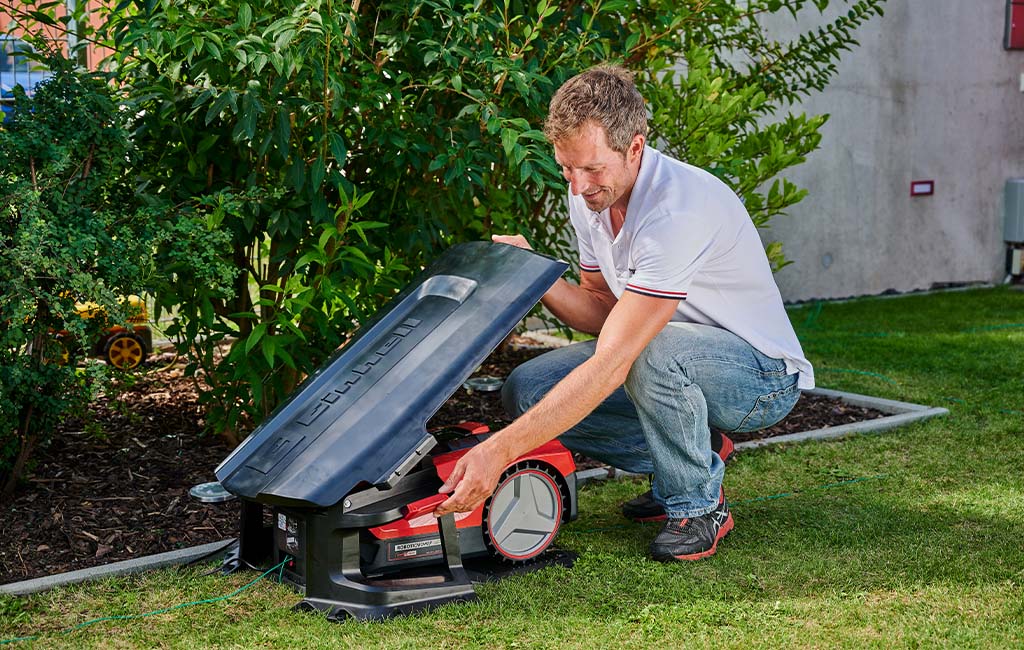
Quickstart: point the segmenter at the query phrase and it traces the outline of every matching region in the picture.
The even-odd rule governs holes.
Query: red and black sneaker
[[[712,432],[711,441],[712,450],[718,454],[723,462],[727,463],[735,449],[735,445],[729,437],[724,434],[713,430]]]
[[[662,521],[666,519],[666,514],[662,506],[655,501],[651,489],[643,494],[622,504],[621,508],[623,516],[634,521],[643,522]],[[712,448],[725,463],[734,451],[734,443],[722,433],[712,437]]]
[[[716,553],[718,541],[725,537],[735,526],[722,490],[718,507],[709,513],[696,517],[680,519],[668,519],[663,528],[650,545],[650,553],[654,560],[663,562],[699,560]]]
[[[662,506],[655,501],[651,489],[646,492],[631,500],[624,502],[621,506],[623,516],[634,521],[643,522],[661,521],[666,519],[666,514]]]

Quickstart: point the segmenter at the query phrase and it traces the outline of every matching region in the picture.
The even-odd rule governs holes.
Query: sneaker
[[[710,556],[716,552],[718,542],[734,528],[734,522],[722,491],[719,504],[712,512],[697,517],[680,519],[668,519],[663,528],[650,545],[650,553],[654,560],[664,562],[697,560]]]
[[[725,464],[734,452],[735,446],[731,439],[724,434],[719,433],[716,437],[716,435],[712,435],[712,450],[716,452]]]
[[[644,522],[661,521],[666,519],[666,514],[662,506],[655,501],[653,496],[653,492],[650,490],[643,494],[622,504],[621,508],[623,516],[637,522]]]
[[[645,522],[662,521],[666,519],[666,514],[662,506],[654,500],[653,493],[651,489],[643,494],[622,504],[621,508],[623,516],[637,522]],[[721,448],[715,450],[725,463],[734,451],[734,444],[728,437],[720,434]]]

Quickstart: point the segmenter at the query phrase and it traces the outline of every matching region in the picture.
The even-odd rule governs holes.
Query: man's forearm
[[[573,329],[595,335],[600,332],[615,302],[614,296],[568,283],[564,280],[560,280],[542,297],[542,304],[558,319]]]

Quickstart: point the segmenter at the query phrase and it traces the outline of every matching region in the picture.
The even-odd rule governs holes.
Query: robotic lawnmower
[[[332,620],[382,618],[448,603],[475,599],[473,581],[497,574],[496,566],[514,570],[544,565],[544,559],[568,563],[550,547],[562,523],[576,517],[575,466],[570,452],[554,440],[517,459],[504,472],[493,495],[476,511],[435,518],[434,509],[448,497],[437,492],[464,453],[491,434],[485,424],[469,423],[428,431],[425,423],[524,316],[568,267],[565,263],[510,246],[477,242],[451,248],[319,369],[215,470],[221,486],[242,499],[242,521],[235,566],[283,566],[282,578],[305,594],[299,608],[325,611]]]

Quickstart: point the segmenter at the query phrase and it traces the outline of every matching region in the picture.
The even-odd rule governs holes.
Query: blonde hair
[[[588,122],[594,122],[604,130],[608,145],[612,150],[625,154],[635,135],[647,135],[647,114],[643,99],[636,87],[632,73],[619,66],[600,65],[589,69],[571,78],[560,87],[550,101],[549,113],[544,125],[545,136],[553,144],[574,136]]]

